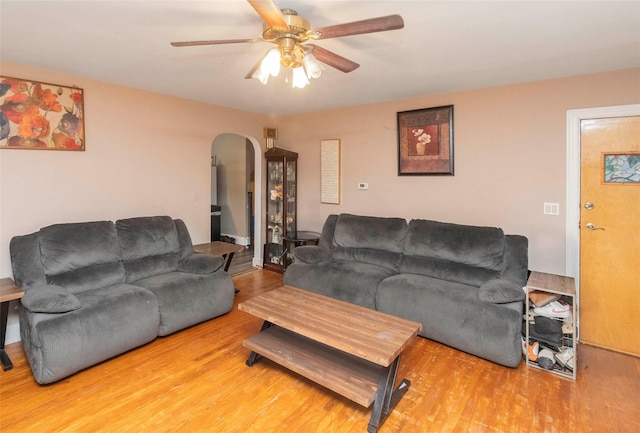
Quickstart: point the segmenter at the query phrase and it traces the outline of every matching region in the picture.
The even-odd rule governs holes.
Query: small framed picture
[[[439,107],[397,112],[398,147],[398,175],[454,175],[453,135],[453,105]]]

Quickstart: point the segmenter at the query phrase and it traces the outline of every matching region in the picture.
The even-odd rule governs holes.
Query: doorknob
[[[600,227],[596,227],[593,223],[587,223],[586,226],[587,229],[592,230],[605,230],[605,229]]]

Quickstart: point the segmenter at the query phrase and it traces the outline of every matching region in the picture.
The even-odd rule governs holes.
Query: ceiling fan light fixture
[[[251,78],[257,79],[259,81],[264,85],[266,85],[271,74],[263,72],[262,68],[257,68],[255,72],[251,75]]]
[[[302,67],[293,68],[293,72],[292,85],[293,88],[303,88],[310,83],[303,67]]]
[[[271,48],[265,56],[261,62],[260,69],[263,73],[276,77],[280,73],[281,57],[280,50],[277,48]]]
[[[303,59],[303,64],[306,74],[308,78],[316,78],[320,77],[322,72],[320,63],[317,60],[311,53],[307,53]]]

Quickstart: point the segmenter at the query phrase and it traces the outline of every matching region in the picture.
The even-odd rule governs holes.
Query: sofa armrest
[[[206,254],[195,253],[189,256],[178,263],[177,271],[196,274],[210,274],[215,272],[223,266],[225,260],[220,256],[213,256]]]
[[[481,301],[491,303],[499,304],[524,301],[525,295],[523,288],[515,283],[505,279],[493,279],[486,282],[479,288],[478,297]]]
[[[296,247],[293,251],[296,261],[309,264],[324,262],[329,261],[331,257],[331,252],[327,249],[319,246],[313,245],[305,245]]]
[[[79,309],[82,304],[76,296],[62,287],[54,285],[47,285],[45,286],[35,286],[26,291],[21,300],[22,305],[31,312],[38,313],[65,313]]]

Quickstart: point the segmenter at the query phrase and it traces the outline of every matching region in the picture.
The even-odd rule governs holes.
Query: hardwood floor
[[[39,386],[34,381],[19,342],[6,347],[14,363],[13,371],[0,372],[0,428],[2,432],[291,432],[365,433],[371,411],[320,387],[264,359],[251,368],[244,365],[249,352],[242,345],[243,339],[259,331],[261,320],[234,308],[229,314],[166,337],[159,338],[147,345],[83,371],[52,385]],[[403,354],[398,377],[412,380],[411,387],[381,428],[380,432],[635,432],[640,431],[640,359],[583,345],[579,346],[578,378],[576,382],[521,365],[515,369],[505,368],[423,338],[419,338]],[[234,276],[238,302],[281,285],[282,275],[268,271],[257,270]]]

